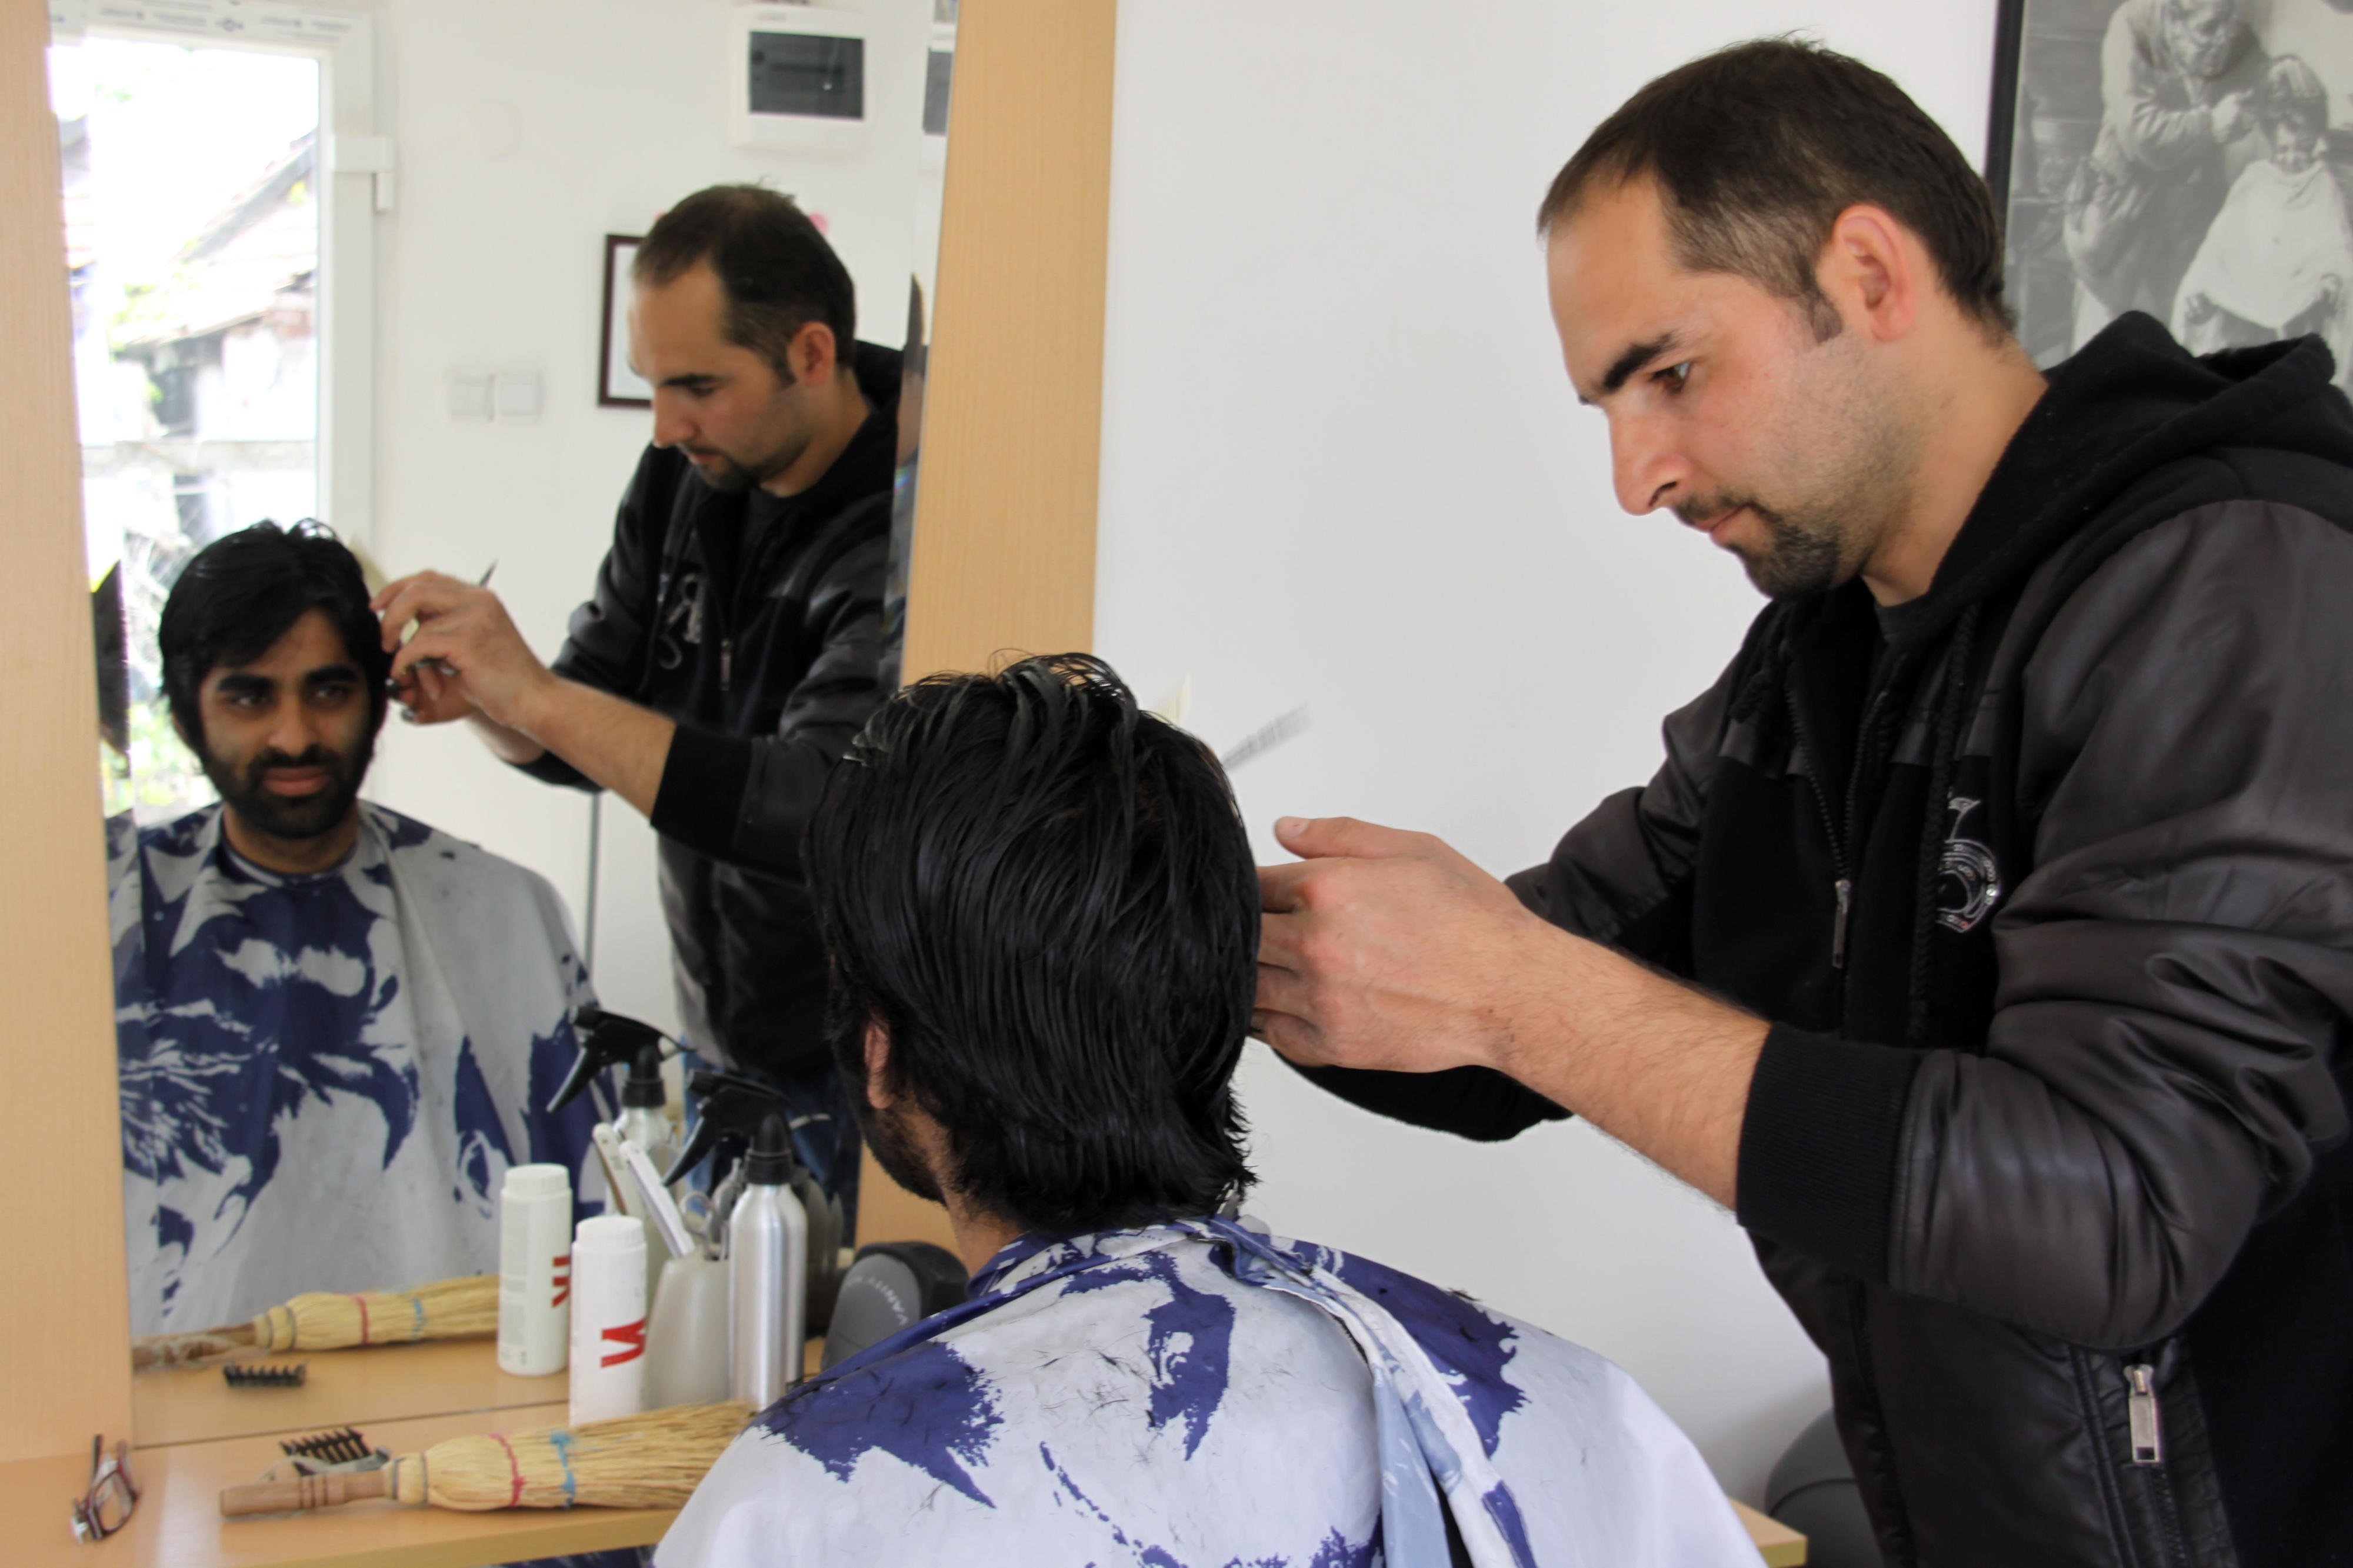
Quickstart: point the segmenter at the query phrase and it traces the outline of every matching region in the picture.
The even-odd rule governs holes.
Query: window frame
[[[392,209],[393,178],[390,142],[377,135],[374,18],[364,12],[266,0],[47,0],[51,44],[73,44],[93,36],[309,56],[320,65],[320,227],[318,430],[318,515],[348,543],[364,549],[371,538],[375,481],[376,216]]]

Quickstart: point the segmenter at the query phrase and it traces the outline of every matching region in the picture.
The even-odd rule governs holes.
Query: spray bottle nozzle
[[[575,1011],[572,1020],[580,1052],[567,1078],[549,1101],[548,1112],[557,1111],[579,1095],[597,1073],[625,1063],[636,1063],[649,1047],[652,1052],[656,1084],[665,1036],[650,1025],[586,1004]],[[631,1071],[631,1082],[638,1080],[638,1071]]]
[[[745,1180],[770,1185],[784,1179],[795,1167],[789,1134],[791,1107],[783,1096],[765,1084],[733,1074],[699,1070],[690,1079],[691,1093],[701,1103],[693,1133],[664,1177],[664,1183],[674,1182],[700,1163],[723,1138],[749,1143]]]
[[[659,1110],[666,1105],[667,1096],[661,1075],[662,1050],[659,1045],[646,1045],[638,1047],[631,1060],[629,1073],[621,1089],[620,1100],[623,1107],[640,1107]]]

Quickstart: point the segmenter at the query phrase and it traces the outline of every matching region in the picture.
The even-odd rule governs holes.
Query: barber
[[[856,1142],[822,1038],[826,969],[802,875],[798,839],[828,772],[881,700],[882,602],[889,552],[900,355],[856,342],[850,276],[810,220],[784,195],[737,184],[700,191],[662,216],[636,253],[628,321],[632,365],[653,387],[654,436],[621,502],[611,547],[552,668],[533,655],[495,593],[431,572],[393,582],[375,599],[403,702],[419,723],[465,719],[495,754],[548,784],[612,790],[649,818],[659,835],[661,891],[687,1037],[700,1057],[776,1081],[811,1119],[796,1135],[817,1176],[837,1191],[854,1177]]]
[[[1327,1089],[1388,1115],[1485,1140],[1577,1113],[1735,1211],[1775,1283],[1830,1361],[1840,1429],[1890,1563],[2343,1563],[2353,1536],[2353,1152],[2346,1142],[2353,939],[2353,417],[2316,339],[2194,361],[2146,316],[2126,315],[2044,381],[2008,330],[1989,193],[1939,130],[1884,76],[1815,47],[1775,40],[1734,47],[1652,81],[1592,134],[1541,206],[1553,310],[1572,385],[1609,419],[1618,499],[1634,513],[1664,508],[1737,555],[1769,602],[1716,686],[1665,721],[1666,763],[1649,784],[1603,800],[1540,866],[1498,883],[1438,839],[1338,818],[1277,825],[1300,863],[1267,868],[1257,1032]]]

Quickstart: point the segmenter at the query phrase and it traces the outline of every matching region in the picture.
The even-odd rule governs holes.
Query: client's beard
[[[902,1102],[879,1110],[869,1102],[863,1080],[846,1085],[860,1132],[882,1171],[901,1186],[917,1197],[934,1203],[944,1203],[944,1194],[907,1124]]]
[[[297,758],[275,750],[266,750],[251,759],[241,774],[216,759],[206,747],[198,746],[200,764],[225,803],[257,831],[281,840],[299,841],[324,836],[339,827],[351,813],[372,759],[374,738],[370,734],[350,754],[316,743]],[[331,783],[309,796],[280,796],[266,788],[266,775],[272,770],[319,767],[329,773]]]

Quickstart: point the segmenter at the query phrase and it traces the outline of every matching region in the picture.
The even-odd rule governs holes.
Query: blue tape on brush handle
[[[573,1444],[573,1434],[559,1427],[550,1433],[550,1441],[564,1469],[563,1486],[566,1508],[573,1506],[576,1497],[576,1487],[569,1459],[569,1451]]]

